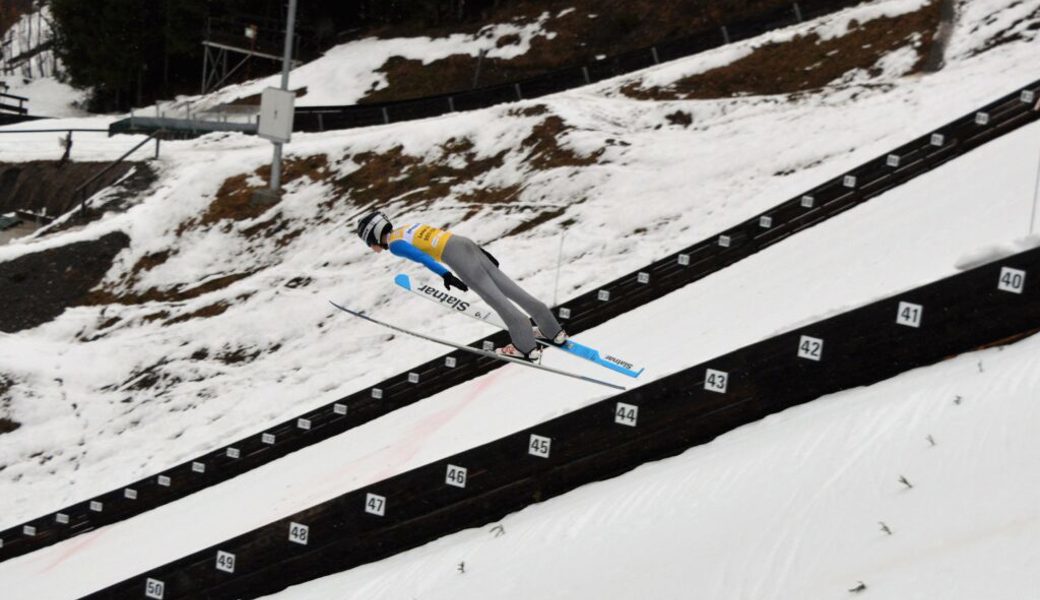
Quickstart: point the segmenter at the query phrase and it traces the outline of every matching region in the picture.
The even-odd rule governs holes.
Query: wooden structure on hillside
[[[284,24],[276,20],[260,17],[241,16],[232,18],[208,18],[205,38],[202,42],[204,54],[201,93],[205,94],[222,86],[235,74],[244,67],[247,80],[250,75],[249,71],[251,60],[255,58],[270,62],[274,66],[278,66],[282,60],[282,55],[284,40]],[[294,49],[293,56],[299,56],[301,36],[297,33],[294,37]],[[239,61],[231,65],[228,55],[234,55]],[[299,60],[293,60],[293,67],[300,65]]]

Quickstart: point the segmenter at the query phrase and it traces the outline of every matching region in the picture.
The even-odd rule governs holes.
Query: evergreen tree
[[[92,108],[96,110],[125,110],[131,106],[151,102],[170,88],[186,82],[185,71],[190,69],[197,76],[201,49],[200,42],[207,9],[205,0],[95,0],[88,3],[81,0],[51,0],[54,28],[56,54],[61,61],[72,86],[93,89]]]
[[[201,45],[209,17],[261,18],[278,23],[284,22],[287,0],[90,0],[49,0],[53,16],[55,49],[71,85],[92,90],[91,109],[98,111],[125,110],[179,94],[198,92],[201,77],[203,49]],[[304,61],[336,42],[336,33],[354,28],[375,27],[407,22],[421,26],[440,25],[479,17],[479,11],[495,4],[496,0],[299,0],[297,33],[303,38]]]

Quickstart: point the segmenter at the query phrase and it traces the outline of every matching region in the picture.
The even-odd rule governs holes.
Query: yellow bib
[[[435,260],[440,261],[445,245],[452,235],[450,232],[423,224],[409,225],[395,229],[391,232],[388,239],[388,243],[392,243],[397,240],[407,241],[420,250],[431,256]]]

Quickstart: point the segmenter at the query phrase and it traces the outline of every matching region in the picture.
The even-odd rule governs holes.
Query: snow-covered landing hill
[[[569,600],[574,598],[675,600],[692,598],[773,600],[868,598],[875,600],[1018,600],[1036,597],[1040,579],[1040,443],[1035,433],[1040,417],[1040,338],[1034,337],[1014,345],[972,353],[868,387],[828,396],[731,432],[702,447],[529,508],[483,528],[460,532],[409,552],[268,596],[273,600],[346,600],[531,598]]]
[[[448,315],[400,301],[389,278],[407,265],[369,255],[353,236],[352,217],[365,206],[381,205],[401,221],[426,220],[476,238],[503,260],[506,270],[543,298],[567,298],[726,227],[1039,76],[1035,39],[1029,36],[980,52],[993,38],[992,26],[1039,4],[991,0],[988,15],[967,8],[952,37],[946,68],[941,73],[861,85],[854,82],[797,97],[752,97],[721,101],[646,102],[616,96],[608,84],[544,100],[381,128],[296,137],[288,148],[297,173],[280,205],[263,214],[251,214],[242,201],[262,180],[252,173],[271,156],[267,143],[235,134],[164,145],[159,184],[129,211],[65,234],[0,248],[4,260],[121,230],[133,239],[90,304],[72,308],[52,323],[0,338],[0,373],[9,384],[3,415],[22,425],[4,436],[0,486],[1,528],[107,490],[361,388],[441,352],[332,315],[324,301],[331,296],[403,324],[465,341],[486,333],[479,324],[459,323]],[[1022,235],[1033,183],[1032,157],[1000,170],[1001,210],[967,214],[924,208],[916,197],[887,217],[898,229],[873,229],[848,264],[880,266],[882,273],[849,280],[855,293],[826,305],[801,305],[798,298],[834,283],[826,273],[773,300],[799,308],[748,328],[739,341],[730,334],[694,349],[689,362],[731,349],[830,310],[933,279],[969,245],[1000,242]],[[713,317],[717,326],[763,312],[768,293],[749,277],[720,292],[698,284],[689,305],[716,302],[730,309]],[[916,212],[947,229],[934,238],[942,251],[909,270],[912,256],[890,254],[916,235]],[[561,407],[519,402],[515,421],[543,419]],[[124,150],[86,140],[78,148],[108,158]],[[18,160],[22,138],[0,146],[0,160]],[[981,196],[993,187],[986,169],[970,181]],[[1033,157],[1032,137],[1015,137],[1015,153]],[[693,116],[689,127],[668,119],[678,109]],[[673,316],[665,312],[641,316],[667,327]],[[661,363],[646,379],[688,365]],[[819,247],[800,259],[826,261],[829,252]],[[685,60],[694,72],[699,61],[720,61],[712,54]],[[553,289],[562,236],[563,243],[559,290]],[[633,353],[655,358],[653,350],[632,342]],[[854,10],[831,18],[849,21],[858,14]]]

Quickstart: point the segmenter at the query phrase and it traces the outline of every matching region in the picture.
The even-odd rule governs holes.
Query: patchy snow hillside
[[[1039,383],[1032,339],[1006,351],[1030,358],[1003,371],[993,365],[999,351],[961,359],[908,375],[913,384],[898,389],[886,384],[824,400],[820,409],[800,407],[687,454],[715,457],[735,439],[754,450],[714,464],[714,457],[676,468],[693,475],[675,478],[670,467],[646,467],[638,471],[636,485],[622,495],[596,499],[600,483],[505,520],[506,538],[494,539],[487,532],[468,532],[348,576],[350,591],[375,597],[445,597],[457,592],[469,598],[468,580],[449,580],[458,561],[500,576],[511,586],[508,598],[539,586],[562,586],[546,594],[584,596],[588,576],[616,560],[633,562],[628,574],[646,568],[651,597],[677,597],[675,577],[665,577],[667,569],[705,569],[704,585],[739,586],[731,597],[841,597],[858,579],[893,590],[891,597],[925,598],[906,578],[933,581],[905,565],[937,566],[939,574],[966,548],[964,561],[979,561],[962,590],[976,590],[982,576],[1005,568],[1006,553],[1029,541],[1036,515],[1033,397]],[[855,307],[958,271],[965,264],[1000,252],[994,245],[1022,249],[1040,244],[1040,235],[1020,241],[1035,177],[1039,122],[687,287],[578,337],[597,348],[624,349],[626,358],[653,366],[643,376],[647,381],[849,307]],[[174,503],[0,564],[0,578],[13,599],[72,599],[324,501],[605,398],[602,388],[509,365]],[[344,355],[335,346],[351,336],[374,340],[384,333],[372,325],[325,312],[325,298],[357,298],[357,285],[330,277],[325,290],[297,297],[299,309],[279,317],[291,321],[311,311],[332,318],[322,349],[333,354],[333,375],[383,370],[382,363],[440,351],[414,339],[393,346],[397,354]],[[128,435],[143,448],[155,447],[146,436],[205,426],[204,406],[179,419],[176,413],[86,446],[132,468],[137,448],[121,446]],[[966,406],[990,407],[999,423],[1016,423],[1018,428],[989,425],[974,412],[958,419],[957,435],[937,417],[926,421],[924,410],[963,395]],[[421,312],[416,302],[378,308],[378,315],[428,330],[461,324]],[[940,451],[960,449],[942,472],[926,471],[928,463],[895,460],[910,448],[927,449],[926,434],[937,440]],[[608,547],[611,536],[645,546],[643,554],[590,552],[584,546]],[[999,393],[1002,384],[1019,395],[1006,414],[1002,402],[977,395],[984,388]],[[62,493],[57,477],[38,478],[32,493],[37,507],[48,501],[37,489]],[[923,500],[900,505],[898,475],[905,475]],[[562,353],[547,354],[546,363],[578,370],[593,368]],[[574,544],[571,559],[538,561],[542,541],[565,553]],[[900,541],[890,555],[876,521],[889,523]],[[1002,580],[998,588],[1021,591],[1032,569]],[[961,456],[986,455],[977,463],[978,472],[1002,464],[986,477],[976,477],[976,465],[961,465]],[[997,528],[1017,518],[1024,526],[1006,542]],[[960,385],[965,363],[973,374],[982,360],[986,377]],[[778,590],[819,589],[820,595],[772,595],[770,584]],[[704,532],[680,541],[660,529]],[[911,523],[923,506],[935,513],[927,523]],[[831,556],[832,543],[853,544],[845,555]],[[955,488],[941,474],[959,476],[956,467],[968,470]],[[95,468],[88,454],[81,464],[106,477],[116,472]],[[524,583],[521,564],[544,580]],[[516,552],[516,559],[494,568],[500,553]],[[552,564],[574,567],[573,581]],[[648,484],[638,472],[664,473]],[[741,530],[735,520],[750,515],[752,525]],[[631,597],[624,585],[607,598]],[[756,569],[749,570],[742,556],[756,556]],[[473,598],[491,579],[474,581]],[[637,560],[641,556],[665,560],[660,566]],[[810,511],[790,504],[809,497]],[[590,522],[570,513],[587,508]],[[679,496],[683,505],[657,509]],[[698,559],[676,563],[674,552]],[[975,516],[976,507],[1001,507]],[[1031,561],[1036,554],[1017,554],[1018,560]],[[77,476],[63,467],[62,481]],[[915,393],[932,399],[914,403]]]
[[[367,252],[353,236],[353,218],[366,207],[381,206],[402,223],[417,219],[445,226],[487,245],[510,273],[541,298],[567,298],[716,232],[1040,76],[1033,36],[990,47],[996,34],[1040,3],[993,0],[965,6],[950,41],[945,68],[939,73],[865,84],[849,81],[810,95],[643,102],[614,93],[632,78],[531,102],[385,127],[297,136],[289,146],[288,192],[279,205],[261,214],[248,207],[249,190],[263,184],[255,171],[270,159],[270,145],[242,135],[213,135],[193,141],[164,144],[158,182],[134,207],[72,231],[0,247],[2,261],[122,231],[131,239],[97,290],[49,324],[0,337],[1,416],[20,426],[3,437],[0,477],[1,528],[123,484],[354,391],[441,353],[440,348],[390,336],[330,311],[325,301],[330,297],[404,325],[464,341],[488,333],[480,324],[464,323],[402,299],[392,287],[391,275],[413,266]],[[613,341],[654,366],[643,378],[654,378],[828,312],[932,279],[950,269],[962,250],[1024,236],[1035,172],[1035,127],[1007,139],[1020,161],[999,161],[999,194],[985,169],[938,196],[924,190],[883,217],[894,229],[870,229],[847,263],[879,270],[861,280],[816,271],[797,288],[770,289],[768,272],[731,269],[719,276],[728,286],[691,285],[686,306],[716,306],[711,327],[677,364],[638,342]],[[546,390],[543,402],[513,402],[509,431],[568,408],[551,402],[561,393],[579,404],[594,400],[593,392],[548,379],[528,387]],[[134,140],[83,137],[75,151],[101,159],[118,157]],[[5,133],[0,160],[21,161],[40,136]],[[674,315],[643,312],[639,335],[669,331]],[[476,383],[465,391],[474,415],[491,405]],[[844,216],[852,229],[873,205],[892,208],[883,197]],[[974,191],[953,220],[948,196],[962,189]],[[764,294],[794,306],[791,312],[762,311]],[[814,262],[834,260],[818,246],[791,259]],[[681,61],[694,73],[703,60],[718,64],[717,52]],[[938,253],[909,268],[927,238]],[[379,434],[360,448],[385,447],[398,438]],[[944,223],[933,239],[916,231],[921,223]],[[848,22],[860,15],[852,9],[820,23]],[[562,236],[563,246],[559,290],[553,289]],[[848,296],[822,294],[844,280]],[[827,236],[829,244],[845,246],[849,234]],[[690,116],[689,126],[668,117],[679,111]],[[739,336],[723,326],[749,321]],[[56,127],[100,120],[56,120]],[[797,263],[777,262],[769,270],[782,271]],[[792,241],[768,252],[781,257]],[[819,302],[799,304],[816,291]],[[444,405],[427,400],[421,410]]]
[[[406,60],[418,60],[426,64],[454,55],[478,56],[483,52],[488,59],[511,59],[528,52],[533,38],[540,37],[551,39],[557,34],[545,30],[545,26],[552,16],[545,12],[532,22],[489,25],[472,34],[455,34],[441,38],[422,37],[381,39],[372,37],[340,45],[331,49],[321,58],[296,68],[291,72],[291,88],[307,90],[297,99],[297,106],[315,106],[355,104],[369,92],[384,89],[388,85],[386,73],[381,70],[391,57]],[[280,87],[280,73],[268,77],[237,85],[228,86],[210,95],[191,99],[207,107],[260,94],[266,87]]]

